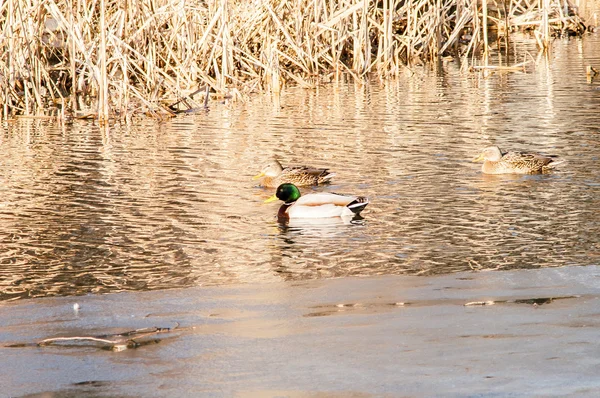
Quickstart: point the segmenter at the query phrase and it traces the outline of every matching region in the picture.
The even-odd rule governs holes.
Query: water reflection
[[[0,299],[276,280],[293,280],[354,275],[445,273],[473,269],[505,269],[597,264],[600,256],[598,176],[600,84],[587,82],[585,64],[600,64],[600,38],[590,35],[583,40],[556,41],[551,61],[542,60],[524,73],[496,74],[485,78],[460,72],[460,65],[444,64],[438,73],[424,71],[384,84],[376,82],[366,85],[345,82],[311,91],[293,88],[282,95],[276,108],[267,97],[257,97],[247,104],[214,104],[208,114],[183,116],[160,124],[149,121],[102,130],[84,121],[66,127],[39,120],[22,120],[4,125],[0,134],[0,266]],[[361,194],[371,199],[359,223],[337,225],[279,224],[276,218],[278,204],[261,204],[274,190],[257,187],[251,179],[274,154],[286,164],[312,164],[330,168],[337,175],[330,186],[302,189],[303,194],[320,191]],[[471,159],[484,147],[492,144],[507,150],[530,150],[559,155],[569,162],[552,174],[528,176],[483,176]]]
[[[347,228],[354,226],[363,225],[367,224],[363,217],[359,215],[352,217],[338,217],[311,219],[278,219],[278,225],[281,237],[287,243],[294,245],[299,243],[308,237],[309,241],[315,238],[328,238],[345,237],[348,233]]]

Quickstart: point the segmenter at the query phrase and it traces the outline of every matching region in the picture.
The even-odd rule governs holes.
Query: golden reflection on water
[[[586,82],[584,65],[600,58],[597,36],[578,43],[556,42],[553,60],[523,73],[491,75],[487,80],[472,74],[459,74],[460,65],[446,64],[439,73],[422,71],[385,84],[374,82],[364,85],[343,82],[315,90],[289,89],[277,101],[259,96],[244,104],[213,103],[208,114],[182,116],[167,122],[140,121],[135,124],[101,129],[85,121],[66,126],[35,120],[21,120],[3,126],[1,131],[0,188],[0,299],[267,281],[389,274],[432,274],[469,270],[504,269],[597,264],[600,256],[598,178],[600,85]],[[274,154],[285,164],[306,164],[329,168],[337,174],[331,185],[303,190],[367,195],[371,201],[358,223],[278,224],[275,218],[279,203],[262,204],[274,191],[257,187],[252,178]],[[485,176],[470,160],[480,149],[493,143],[505,149],[530,150],[559,155],[569,162],[553,174],[530,176]]]

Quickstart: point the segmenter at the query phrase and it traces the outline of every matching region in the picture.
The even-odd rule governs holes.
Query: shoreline
[[[467,272],[434,276],[386,276],[214,287],[203,287],[160,291],[36,299],[3,304],[0,319],[1,350],[6,392],[11,396],[48,392],[57,396],[178,396],[189,394],[219,396],[384,396],[441,394],[453,396],[507,394],[532,395],[590,395],[600,387],[596,374],[600,361],[596,329],[600,322],[600,266],[492,272]],[[88,344],[12,347],[6,345],[35,342],[49,337],[110,333],[146,327],[175,327],[174,331],[151,337],[152,343],[119,352]]]

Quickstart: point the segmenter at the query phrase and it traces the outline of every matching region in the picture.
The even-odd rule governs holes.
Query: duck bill
[[[472,160],[472,162],[480,162],[484,160],[484,158],[483,154],[479,154],[477,157]]]
[[[268,203],[278,200],[277,196],[276,195],[272,195],[272,196],[265,200],[264,203]]]
[[[266,173],[262,172],[257,175],[251,178],[254,180],[256,180],[264,176],[265,174]]]

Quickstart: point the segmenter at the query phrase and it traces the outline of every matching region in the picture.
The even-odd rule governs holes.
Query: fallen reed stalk
[[[80,336],[47,338],[36,343],[38,347],[63,344],[63,345],[83,343],[99,344],[101,348],[109,349],[113,351],[122,351],[129,348],[136,348],[144,344],[144,339],[156,336],[160,334],[170,333],[179,327],[178,323],[174,328],[167,328],[153,327],[133,330],[121,333],[101,335],[97,336]]]
[[[157,117],[169,117],[177,112],[170,105],[184,106],[186,102],[177,102],[202,87],[208,86],[214,95],[231,95],[235,98],[256,91],[278,92],[289,83],[311,88],[323,81],[347,73],[359,80],[373,73],[383,78],[396,76],[411,65],[431,62],[442,56],[463,57],[467,64],[490,51],[488,28],[493,28],[505,35],[517,29],[533,29],[542,48],[547,48],[551,35],[583,32],[585,28],[570,6],[565,8],[563,0],[507,0],[501,8],[494,0],[257,0],[253,1],[153,0],[0,0],[0,48],[0,81],[1,119],[21,115],[62,115],[67,118],[93,114],[102,124],[111,119],[126,119],[136,114],[151,114]]]
[[[179,322],[173,327],[169,328],[163,327],[152,327],[132,330],[120,333],[96,335],[97,336],[78,336],[47,338],[35,343],[18,343],[9,345],[5,347],[17,348],[30,347],[32,346],[43,347],[52,345],[57,346],[74,346],[89,345],[112,351],[122,351],[127,349],[136,348],[150,344],[154,344],[159,341],[158,335],[166,334],[190,328],[179,328]]]

